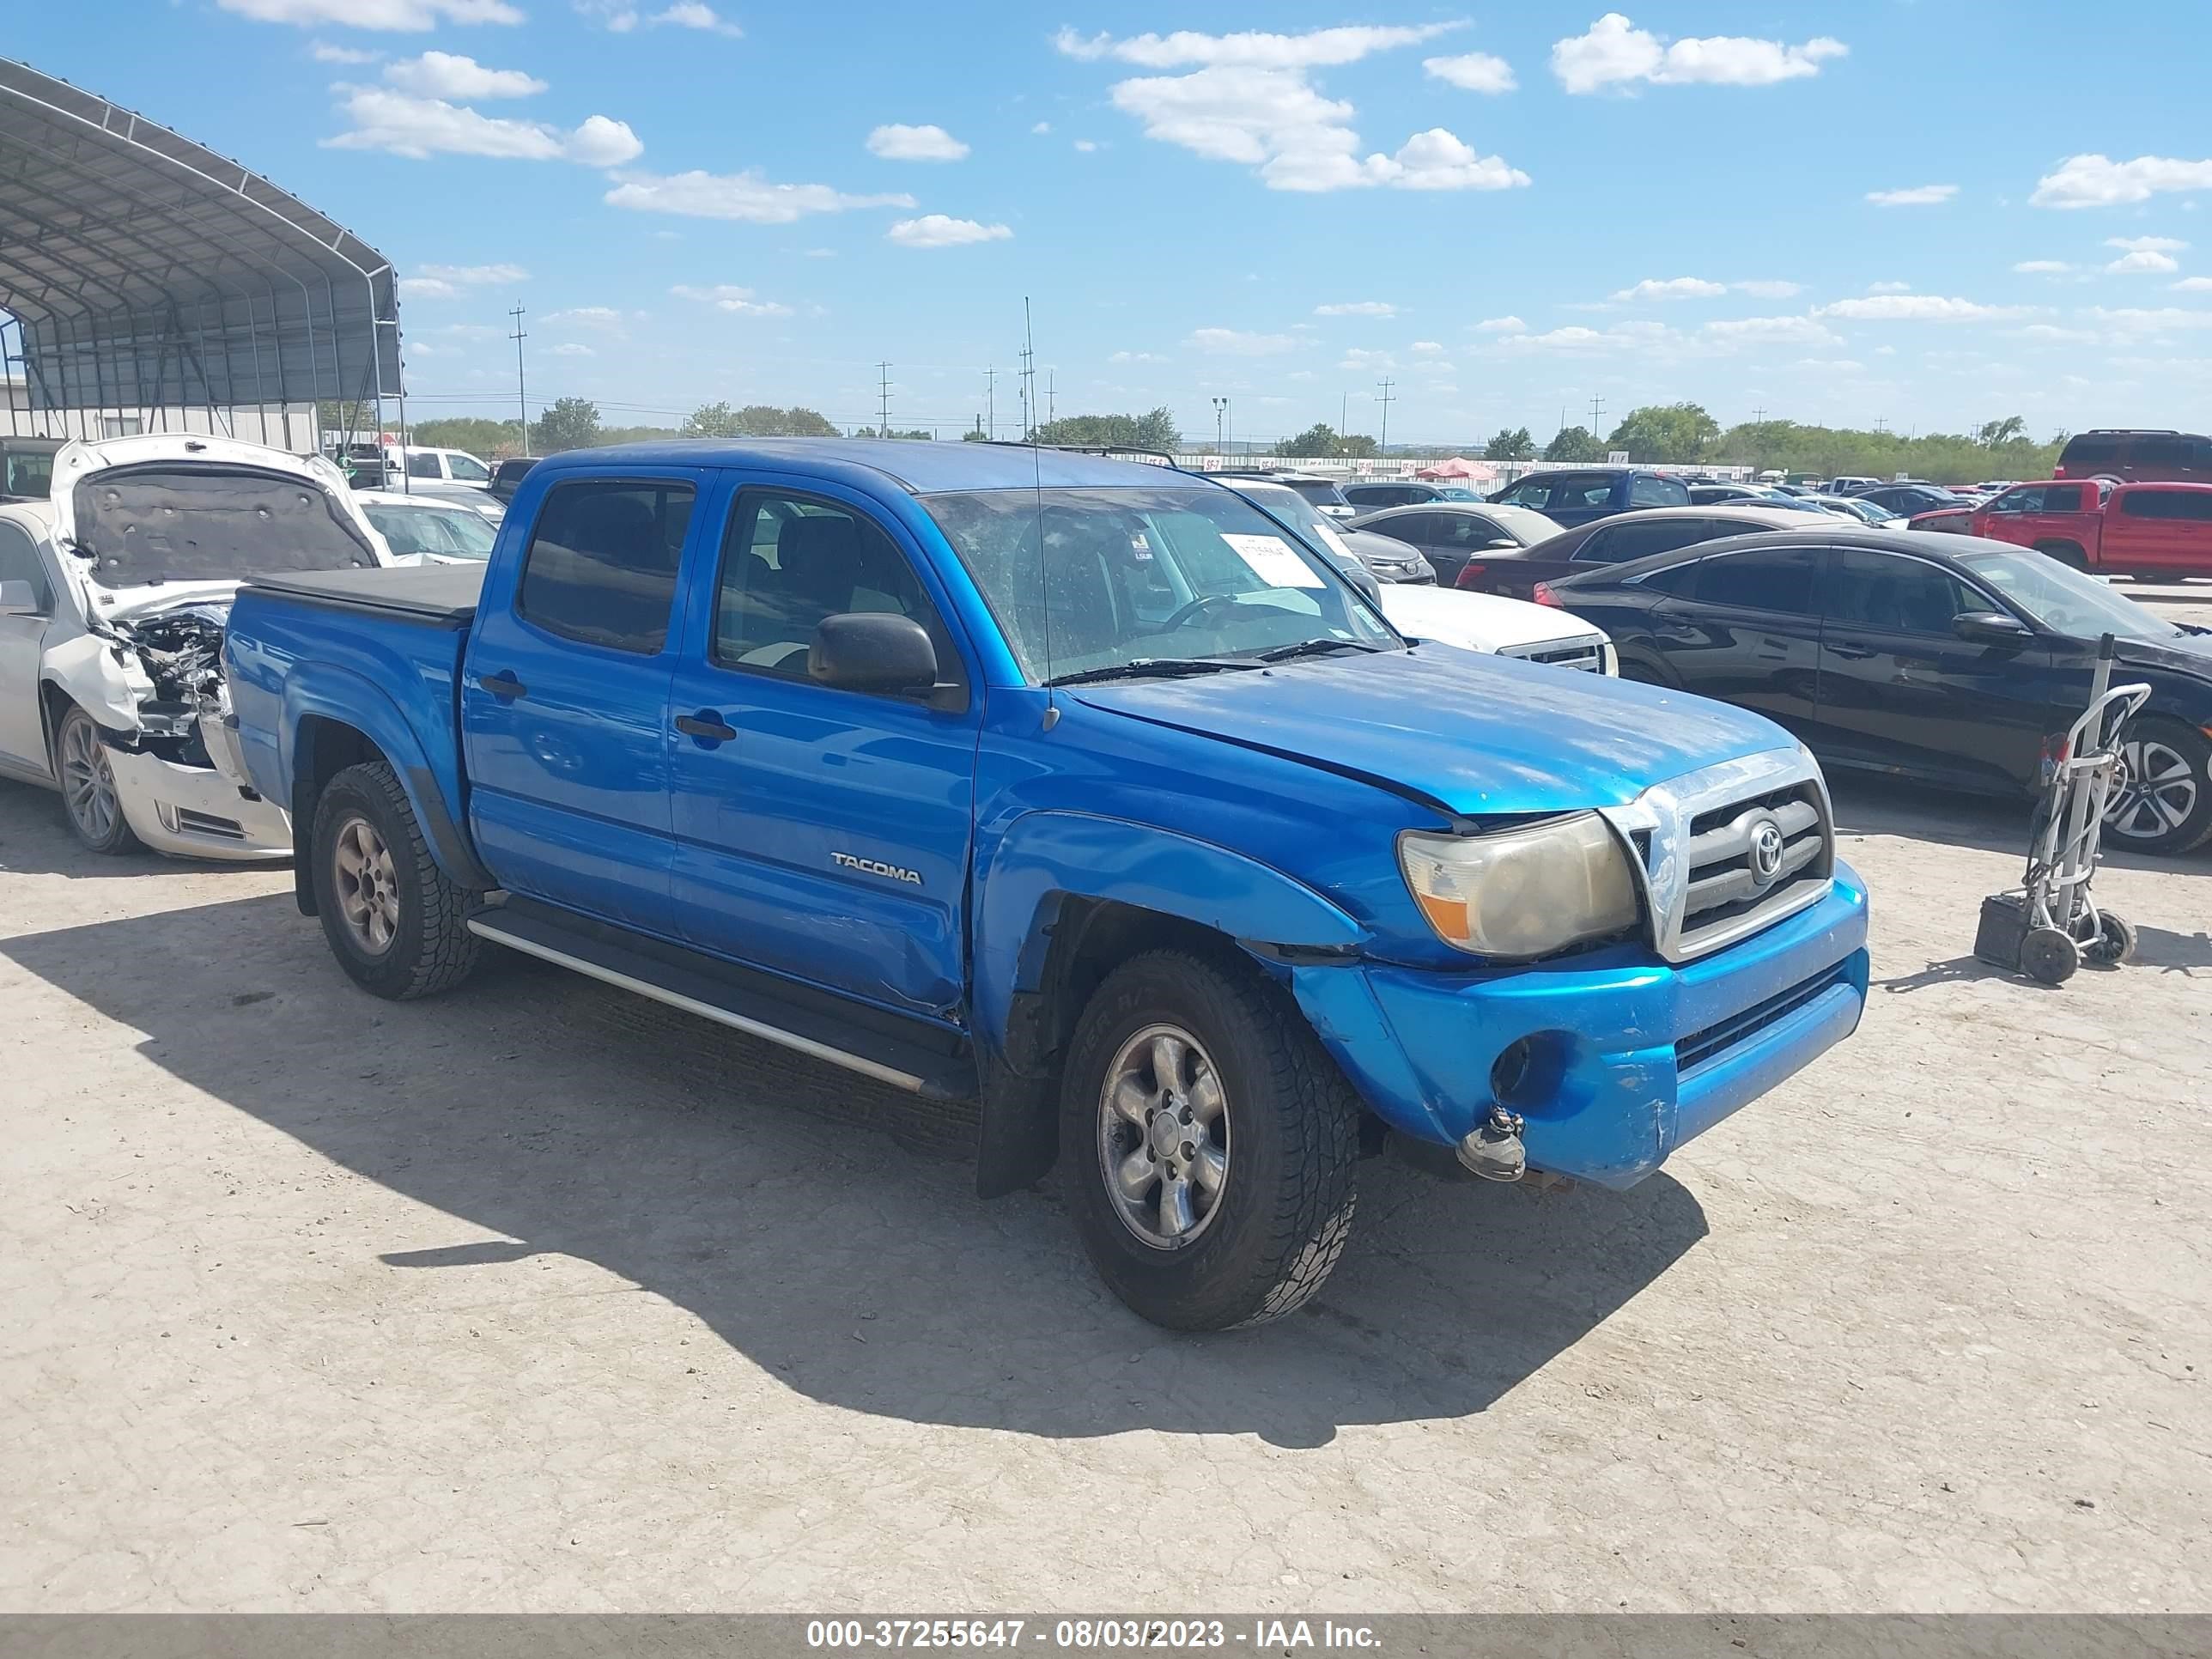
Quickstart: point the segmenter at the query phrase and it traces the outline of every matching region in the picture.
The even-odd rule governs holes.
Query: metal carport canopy
[[[263,177],[136,113],[15,61],[0,58],[0,307],[21,324],[26,388],[31,409],[204,407],[213,411],[331,399],[373,403],[400,392],[394,271],[389,261],[352,234]]]

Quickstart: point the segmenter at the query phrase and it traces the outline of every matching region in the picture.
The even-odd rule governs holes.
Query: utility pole
[[[1763,404],[1756,407],[1753,412],[1753,418],[1754,425],[1762,425],[1765,424],[1766,409]]]
[[[1389,408],[1394,398],[1395,380],[1386,379],[1378,382],[1377,399],[1382,406],[1377,451],[1378,456],[1387,451],[1387,441]]]
[[[1024,295],[1024,336],[1021,356],[1023,364],[1022,379],[1024,424],[1024,441],[1033,442],[1036,435],[1033,330],[1031,323],[1030,297]]]
[[[1048,369],[1047,400],[1048,404],[1048,426],[1056,422],[1056,369]]]
[[[987,368],[986,407],[987,438],[995,441],[995,421],[994,392],[995,366]]]
[[[888,371],[890,365],[886,360],[877,364],[879,373],[879,416],[878,437],[890,436],[889,415],[890,400],[889,396],[890,384],[888,380]]]
[[[1591,399],[1591,423],[1590,431],[1594,441],[1603,441],[1600,436],[1604,402],[1602,397],[1594,394]]]
[[[523,343],[526,337],[522,325],[526,308],[519,302],[509,313],[514,321],[514,331],[511,337],[516,343],[519,408],[521,419],[521,441],[522,454],[526,459],[531,455],[524,364]]]
[[[1348,392],[1340,397],[1340,422],[1337,430],[1339,437],[1345,436],[1348,424]]]

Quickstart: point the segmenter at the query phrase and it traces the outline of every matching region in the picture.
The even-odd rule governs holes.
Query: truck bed
[[[384,611],[453,624],[466,624],[473,617],[487,566],[481,562],[271,574],[255,578],[240,591],[264,591],[297,599],[347,608]]]

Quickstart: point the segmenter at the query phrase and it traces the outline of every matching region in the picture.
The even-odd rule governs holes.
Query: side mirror
[[[24,580],[0,580],[0,616],[37,616],[42,614],[33,584]]]
[[[817,684],[866,692],[885,693],[927,692],[935,685],[938,665],[933,647],[926,629],[912,618],[892,612],[849,612],[829,616],[819,624],[810,643],[808,676]]]
[[[2032,630],[2016,617],[1993,611],[1959,613],[1953,619],[1952,630],[1959,638],[1970,642],[1991,645],[2018,644],[2030,638]]]
[[[1518,543],[1509,538],[1500,538],[1489,540],[1483,544],[1485,550],[1514,550],[1520,546]]]

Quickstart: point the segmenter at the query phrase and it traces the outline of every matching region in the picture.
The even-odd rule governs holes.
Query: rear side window
[[[2112,435],[2085,434],[2071,438],[2062,451],[2059,464],[2070,471],[2113,467],[2122,459],[2123,441]]]
[[[1762,550],[1729,555],[1704,562],[1697,594],[1701,602],[1792,615],[1816,615],[1814,579],[1819,550],[1802,548]]]
[[[1713,560],[1693,560],[1658,570],[1635,580],[1638,586],[1678,598],[1687,599],[1694,596],[1699,574]]]
[[[416,454],[407,457],[406,475],[411,478],[442,479],[439,459],[435,454]]]
[[[1690,498],[1688,489],[1676,480],[1638,474],[1632,482],[1629,503],[1632,507],[1657,507],[1689,505]]]
[[[1963,612],[1990,610],[1990,602],[1944,568],[1921,560],[1864,550],[1845,549],[1835,552],[1826,610],[1829,620],[1878,631],[1934,635],[1948,635],[1954,618]]]
[[[2057,489],[2046,489],[2046,486],[2037,484],[2019,487],[2004,492],[1989,502],[1986,510],[1993,514],[2018,513],[2037,513],[2057,510],[2075,511],[2075,507],[2057,507],[2052,504],[2052,497],[2068,488],[2071,489],[2075,502],[2078,506],[2080,486],[2060,487]]]
[[[2040,511],[2048,514],[2075,513],[2082,510],[2083,488],[2078,484],[2059,484],[2054,483],[2042,488]]]
[[[1699,517],[1678,520],[1610,525],[1592,534],[1572,556],[1574,563],[1620,563],[1667,552],[1713,538],[1712,522]]]
[[[2212,522],[2212,491],[2137,489],[2127,492],[2121,497],[2121,512],[2124,517]]]
[[[541,629],[572,640],[642,655],[656,654],[665,645],[677,584],[678,569],[695,496],[689,483],[628,481],[558,484],[545,498],[526,556],[517,599],[518,612]]]
[[[1395,516],[1370,527],[1378,532],[1415,544],[1430,544],[1443,539],[1437,531],[1437,514],[1412,513]]]

